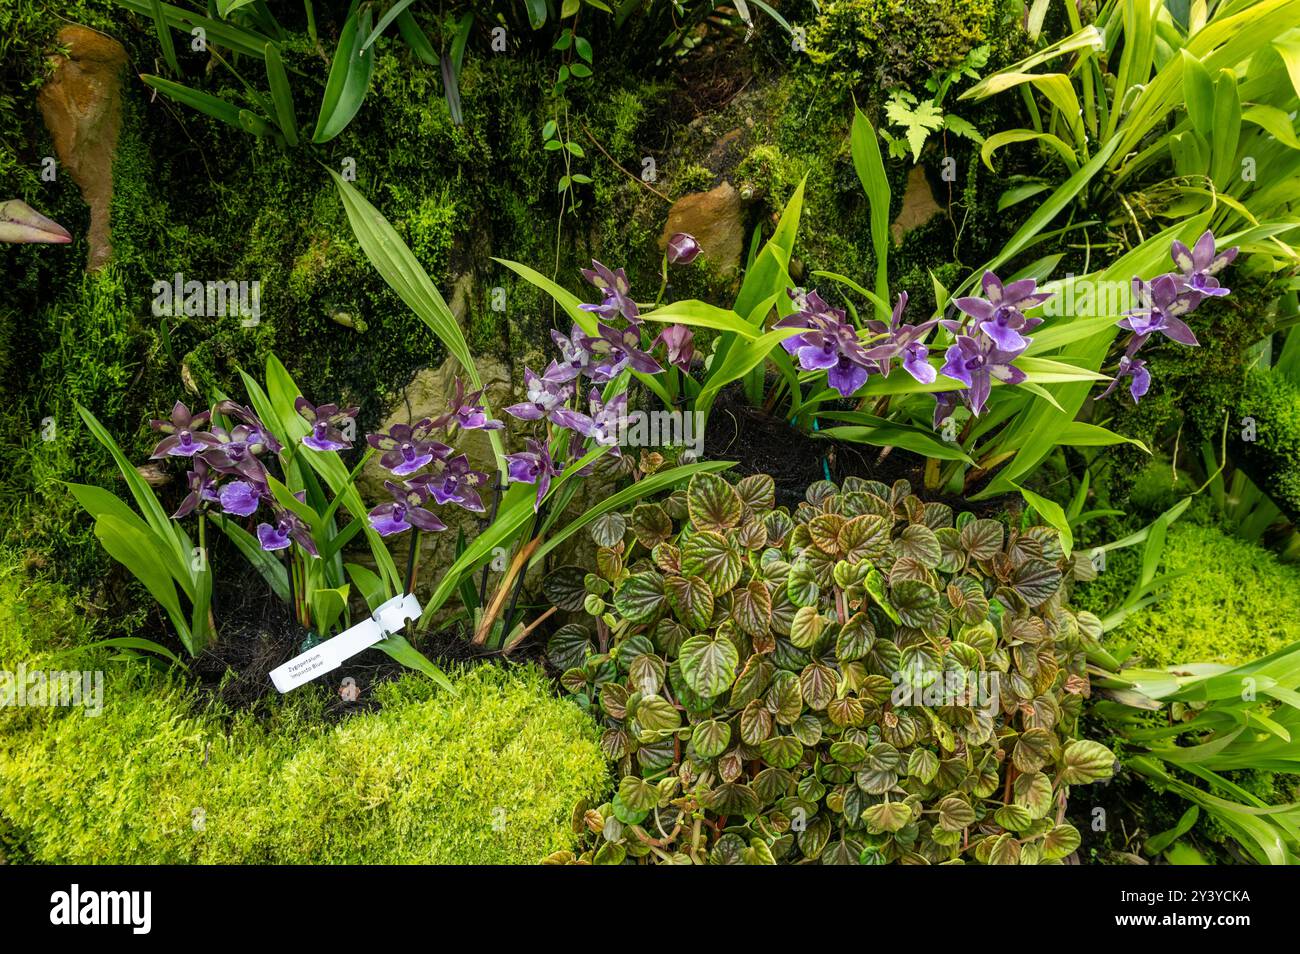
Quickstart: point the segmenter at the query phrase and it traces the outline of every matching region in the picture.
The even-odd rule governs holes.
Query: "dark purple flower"
[[[434,472],[414,478],[408,484],[413,487],[419,487],[427,491],[438,504],[452,503],[474,512],[481,512],[485,509],[477,489],[487,483],[487,475],[471,469],[467,456],[462,454],[437,464]]]
[[[1201,292],[1185,290],[1178,276],[1163,273],[1148,284],[1135,277],[1132,281],[1133,296],[1140,306],[1126,312],[1124,318],[1117,322],[1118,326],[1132,332],[1139,339],[1138,346],[1153,333],[1159,332],[1180,343],[1195,346],[1199,344],[1192,330],[1180,317],[1194,310],[1203,297]]]
[[[586,280],[604,293],[604,300],[600,305],[586,304],[579,305],[581,309],[597,313],[607,321],[619,314],[634,324],[639,322],[639,308],[630,296],[630,285],[624,269],[611,270],[599,262],[592,260],[592,269],[582,269],[581,273]]]
[[[183,519],[202,505],[220,502],[216,484],[216,476],[202,456],[194,456],[193,461],[193,469],[187,473],[187,483],[189,492],[173,515],[173,519]]]
[[[866,382],[871,363],[887,356],[888,350],[874,349],[870,351],[864,348],[853,325],[847,322],[845,310],[830,308],[815,291],[806,294],[807,309],[776,322],[775,328],[803,328],[803,332],[785,339],[781,343],[787,352],[797,357],[802,370],[827,370],[827,384],[848,398]]]
[[[257,535],[263,550],[272,551],[288,548],[291,542],[296,542],[313,557],[320,556],[306,524],[291,511],[275,508],[276,523],[260,523],[257,528]]]
[[[932,426],[937,430],[952,416],[959,403],[959,392],[955,391],[935,392],[936,404],[934,410]]]
[[[696,239],[688,233],[678,232],[671,236],[667,244],[666,254],[669,263],[675,265],[689,265],[702,251],[701,247]]]
[[[992,378],[1010,384],[1018,384],[1027,379],[1025,373],[1009,363],[1020,353],[1001,349],[990,338],[977,339],[968,335],[959,335],[955,343],[947,349],[944,364],[940,372],[967,385],[968,391],[963,394],[964,399],[975,415],[982,412],[990,393]]]
[[[223,512],[242,517],[248,517],[257,510],[262,496],[260,488],[252,482],[243,480],[234,480],[221,487],[219,494],[220,502]]]
[[[252,409],[230,400],[224,400],[217,403],[214,409],[216,413],[232,417],[243,425],[235,427],[231,434],[232,439],[246,444],[252,453],[259,454],[266,450],[278,454],[282,449],[282,445],[266,427]]]
[[[529,437],[527,441],[527,451],[507,455],[509,480],[520,483],[535,484],[537,489],[534,505],[535,511],[539,509],[541,503],[550,487],[551,479],[560,475],[561,471],[557,469],[546,446]]]
[[[590,420],[583,415],[568,408],[566,403],[573,393],[573,387],[563,380],[564,370],[553,361],[545,373],[539,376],[529,368],[525,368],[526,401],[505,408],[505,412],[519,419],[532,421],[546,419],[561,427],[584,433],[590,426]]]
[[[1003,351],[1020,351],[1027,347],[1030,339],[1024,338],[1021,333],[1041,324],[1042,318],[1026,318],[1021,310],[1040,304],[1052,297],[1052,293],[1036,292],[1036,279],[1024,279],[1004,285],[992,271],[986,271],[982,279],[985,298],[965,297],[956,299],[954,303],[960,310],[975,319],[980,330],[987,334]]]
[[[602,383],[611,380],[630,365],[636,371],[647,374],[660,374],[663,369],[641,346],[640,326],[634,323],[621,331],[603,323],[598,323],[598,336],[584,338],[584,344],[597,358],[606,358],[606,363],[594,366],[589,373],[593,380]]]
[[[619,443],[625,432],[627,423],[627,392],[622,392],[614,396],[607,402],[602,404],[600,390],[592,388],[589,395],[589,409],[591,413],[592,426],[586,436],[592,438],[598,446],[610,447],[613,456],[620,456]]]
[[[1126,354],[1120,357],[1118,368],[1113,379],[1106,389],[1099,396],[1099,400],[1108,397],[1117,387],[1124,377],[1130,377],[1129,391],[1135,403],[1149,391],[1151,377],[1143,359],[1134,358]]]
[[[673,324],[662,331],[652,344],[652,348],[662,343],[667,348],[667,359],[669,364],[684,372],[689,372],[694,356],[694,345],[692,329],[684,325]]]
[[[150,422],[153,429],[169,435],[157,444],[150,459],[157,459],[167,456],[191,457],[207,448],[219,445],[222,440],[217,436],[202,430],[209,422],[211,414],[207,411],[192,415],[187,406],[178,400],[172,410],[168,421],[154,420]]]
[[[553,363],[557,370],[554,376],[555,380],[568,382],[584,374],[590,377],[594,370],[595,355],[586,344],[588,338],[578,324],[573,324],[570,333],[567,337],[554,329],[549,332],[561,355],[561,361]]]
[[[935,319],[916,326],[903,323],[903,314],[907,306],[908,296],[906,292],[900,292],[889,322],[872,319],[865,322],[867,328],[876,335],[883,336],[884,340],[868,351],[871,355],[888,350],[887,356],[876,361],[876,366],[881,374],[887,376],[890,371],[890,360],[894,357],[901,357],[901,363],[905,370],[919,382],[925,384],[933,383],[938,375],[928,360],[928,349],[922,340],[936,324]]]
[[[455,388],[448,412],[434,419],[431,424],[435,428],[443,428],[454,424],[464,430],[480,429],[485,430],[498,430],[504,427],[503,422],[488,418],[481,400],[484,388],[466,394],[464,381],[458,376],[455,380]]]
[[[393,424],[387,433],[382,432],[367,435],[367,443],[372,447],[383,452],[380,458],[381,465],[397,476],[406,477],[415,473],[436,459],[441,460],[451,455],[453,450],[450,446],[427,438],[437,423],[426,418],[413,425],[402,423]]]
[[[303,444],[317,451],[338,451],[348,449],[352,446],[350,441],[338,427],[345,422],[354,420],[360,408],[354,406],[341,410],[334,404],[328,404],[315,407],[301,395],[295,402],[295,408],[301,417],[311,425],[312,432],[301,439]]]
[[[237,476],[260,485],[265,485],[267,481],[265,467],[254,453],[255,445],[246,440],[247,432],[240,429],[247,427],[242,425],[229,435],[214,430],[223,440],[218,446],[206,449],[200,455],[213,469],[224,475]]]
[[[436,515],[423,507],[429,500],[429,492],[425,487],[409,483],[401,485],[386,480],[384,485],[393,497],[392,501],[378,506],[369,512],[370,525],[382,536],[388,536],[408,530],[414,527],[422,531],[433,532],[445,530],[446,526]]]
[[[1178,240],[1173,241],[1171,247],[1171,257],[1182,273],[1181,278],[1184,289],[1208,296],[1217,297],[1229,294],[1230,290],[1221,286],[1215,275],[1235,259],[1239,249],[1233,247],[1216,254],[1216,240],[1212,230],[1206,230],[1199,238],[1191,250]]]

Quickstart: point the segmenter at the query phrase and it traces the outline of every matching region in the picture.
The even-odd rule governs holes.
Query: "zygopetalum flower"
[[[260,523],[257,528],[257,537],[263,550],[270,551],[285,549],[295,542],[305,551],[313,557],[318,557],[319,553],[307,525],[295,514],[288,510],[277,507],[274,509],[275,523]]]
[[[152,428],[167,435],[155,446],[151,459],[158,459],[169,456],[191,457],[207,448],[219,446],[222,442],[219,436],[203,430],[210,422],[211,414],[208,410],[193,415],[184,403],[177,400],[167,421],[155,420],[150,421]]]
[[[1001,350],[1008,352],[1024,351],[1030,340],[1022,334],[1042,323],[1042,318],[1027,318],[1022,310],[1041,304],[1052,297],[1052,293],[1037,292],[1035,279],[1023,279],[1005,284],[991,271],[986,271],[982,278],[983,297],[964,297],[953,300],[956,307],[974,320],[979,330],[989,337]]]
[[[980,415],[990,395],[993,378],[1011,385],[1022,383],[1028,376],[1010,363],[1021,352],[1003,350],[990,338],[982,336],[959,335],[954,344],[947,349],[943,366],[939,369],[941,373],[967,385],[962,397],[973,414]]]
[[[217,487],[218,476],[201,455],[193,458],[192,468],[187,474],[188,493],[172,516],[175,519],[181,519],[202,508],[206,509],[205,505],[215,504],[219,503],[219,493]]]
[[[1194,333],[1181,316],[1192,313],[1203,297],[1202,292],[1186,289],[1175,274],[1163,274],[1152,280],[1149,284],[1136,277],[1132,280],[1133,295],[1139,306],[1126,312],[1124,317],[1117,324],[1144,341],[1152,334],[1159,332],[1180,343],[1192,346],[1199,344]]]
[[[673,324],[664,329],[656,338],[652,344],[652,349],[662,343],[666,349],[668,363],[684,373],[689,372],[694,358],[694,338],[692,329],[685,325]]]
[[[507,413],[519,419],[532,421],[545,419],[558,426],[583,433],[590,425],[590,420],[585,416],[567,407],[567,402],[573,393],[573,387],[564,380],[565,372],[553,361],[544,374],[538,375],[529,368],[525,367],[526,400],[505,409]]]
[[[928,359],[929,351],[923,340],[938,322],[933,319],[918,325],[903,324],[903,317],[908,301],[907,292],[900,292],[888,323],[875,319],[865,321],[866,328],[876,336],[868,353],[874,354],[885,352],[885,356],[875,360],[875,368],[881,375],[888,376],[892,358],[901,358],[900,364],[916,381],[928,385],[936,380],[937,372]]]
[[[431,472],[414,477],[408,482],[409,486],[423,488],[439,504],[454,504],[470,511],[481,513],[485,510],[478,489],[487,484],[487,474],[471,469],[467,455],[461,454],[444,461],[438,461]]]
[[[886,357],[886,352],[865,349],[855,327],[846,320],[846,311],[828,306],[814,290],[806,295],[806,309],[776,322],[774,328],[797,328],[806,330],[782,340],[782,348],[798,359],[801,368],[808,371],[826,370],[828,385],[845,397],[849,397],[865,384],[872,363]]]
[[[387,432],[368,434],[366,440],[370,446],[382,452],[380,459],[381,465],[395,475],[401,477],[408,477],[436,460],[444,460],[453,453],[453,448],[429,437],[436,426],[436,421],[426,418],[413,424],[397,423],[392,425]]]
[[[386,537],[409,530],[413,527],[421,531],[434,532],[445,530],[447,525],[425,506],[430,498],[430,492],[424,486],[408,482],[402,485],[386,480],[384,485],[392,497],[392,501],[381,504],[370,511],[368,517],[372,528],[382,536]]]
[[[598,336],[584,338],[584,346],[601,361],[592,367],[590,375],[593,381],[604,383],[610,381],[629,366],[636,371],[647,374],[660,374],[663,369],[641,345],[640,325],[634,323],[623,329],[616,329],[602,322],[598,322]]]
[[[634,325],[640,321],[638,307],[630,295],[630,283],[623,268],[612,270],[594,259],[590,269],[581,269],[581,273],[587,281],[603,292],[604,298],[600,304],[580,304],[580,308],[597,314],[607,321],[620,314]]]
[[[1171,247],[1172,259],[1181,272],[1180,278],[1185,288],[1212,297],[1220,297],[1229,294],[1230,290],[1221,286],[1216,276],[1219,272],[1234,260],[1239,250],[1233,247],[1216,254],[1216,238],[1211,230],[1206,230],[1190,250],[1181,241],[1173,240]]]
[[[328,404],[315,407],[305,398],[301,396],[295,400],[295,410],[312,427],[311,432],[302,438],[302,444],[317,451],[339,451],[351,448],[351,440],[341,431],[341,426],[348,422],[354,422],[359,409],[355,406],[340,410],[336,404]]]
[[[527,450],[505,456],[508,463],[508,476],[511,481],[536,485],[534,511],[538,510],[549,489],[552,478],[560,476],[561,470],[555,466],[547,446],[529,437],[526,442]]]
[[[454,386],[454,392],[447,412],[433,419],[432,424],[433,428],[447,428],[455,426],[463,430],[496,430],[504,428],[503,422],[488,418],[482,402],[483,388],[466,393],[464,381],[457,376]]]

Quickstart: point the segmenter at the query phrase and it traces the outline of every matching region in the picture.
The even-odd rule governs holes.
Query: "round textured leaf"
[[[861,725],[865,718],[865,710],[861,701],[855,697],[849,696],[844,698],[831,699],[826,708],[827,716],[834,725],[841,727],[857,726]]]
[[[628,576],[618,588],[615,595],[614,606],[621,615],[632,622],[646,622],[654,617],[662,605],[665,597],[663,577],[656,572],[646,571]]]
[[[815,606],[803,606],[796,611],[791,626],[790,639],[793,645],[801,649],[807,649],[812,647],[820,636],[824,627],[825,619],[819,612]]]
[[[543,593],[547,599],[561,611],[572,612],[579,612],[583,611],[587,590],[585,583],[585,570],[579,566],[565,565],[556,568],[543,579],[542,585]]]
[[[749,785],[737,782],[727,782],[716,786],[703,797],[704,806],[719,815],[751,817],[758,814],[762,807],[760,798]]]
[[[854,517],[842,526],[839,535],[839,548],[846,560],[854,564],[881,559],[890,552],[890,522],[877,514],[864,514]]]
[[[812,564],[805,559],[799,559],[791,567],[787,582],[787,595],[790,601],[797,607],[811,607],[816,605],[818,600],[819,586],[816,579],[816,572]]]
[[[975,811],[966,798],[960,795],[952,794],[942,799],[937,806],[939,827],[947,831],[958,832],[966,828],[975,822],[977,816]]]
[[[989,610],[988,600],[979,581],[969,576],[962,575],[952,579],[947,586],[948,600],[957,611],[958,617],[966,624],[976,624],[987,618]]]
[[[681,646],[679,660],[683,677],[689,687],[701,696],[712,698],[721,695],[734,681],[739,661],[739,653],[735,645],[725,636],[702,634],[687,639]]]
[[[838,675],[835,670],[823,664],[815,662],[807,666],[800,675],[800,686],[803,697],[808,707],[813,710],[823,710],[835,695],[838,683]]]
[[[653,653],[642,653],[633,659],[628,670],[630,680],[637,690],[646,695],[654,695],[658,693],[663,684],[667,669],[665,661]]]
[[[842,515],[833,513],[825,513],[814,517],[808,522],[807,527],[813,545],[827,555],[838,558],[841,554],[840,533],[847,523],[846,519]]]
[[[1031,607],[1039,606],[1058,592],[1062,579],[1062,573],[1055,565],[1044,560],[1029,559],[1016,568],[1010,583],[1012,590],[1016,593]]]
[[[759,512],[773,509],[775,502],[775,489],[773,477],[766,474],[755,474],[744,477],[734,486],[737,493],[745,504],[753,510]]]
[[[870,651],[875,640],[875,629],[866,613],[857,612],[840,628],[836,641],[836,657],[841,663],[854,661],[863,657]]]
[[[739,581],[742,571],[742,560],[740,552],[727,538],[716,532],[702,531],[691,535],[681,546],[682,575],[697,576],[705,580],[716,596],[728,592]]]
[[[675,729],[680,725],[680,714],[674,705],[668,700],[660,696],[649,696],[641,699],[636,708],[636,720],[643,729],[654,731],[659,731]]]
[[[1025,773],[1037,772],[1045,765],[1052,761],[1055,744],[1055,740],[1051,732],[1040,727],[1033,727],[1023,732],[1017,741],[1013,753],[1013,762],[1018,770]],[[1109,772],[1109,761],[1106,768]]]
[[[743,504],[734,487],[724,479],[714,474],[700,473],[692,477],[687,490],[687,501],[691,523],[695,530],[724,531],[736,526],[740,521],[743,511]]]
[[[1020,842],[1009,832],[994,838],[989,851],[988,863],[992,865],[1018,865],[1020,860],[1021,848]]]
[[[926,567],[933,569],[940,564],[942,557],[941,545],[933,530],[922,524],[916,523],[905,528],[898,542],[900,556],[910,557]]]
[[[1026,809],[1033,820],[1045,817],[1051,809],[1053,804],[1051,781],[1041,772],[1018,774],[1013,784],[1014,803]]]
[[[771,735],[774,726],[772,713],[758,700],[754,700],[745,706],[740,715],[739,726],[741,740],[747,745],[756,746]]]
[[[721,755],[725,751],[730,740],[731,730],[728,724],[714,720],[708,720],[697,724],[694,728],[692,736],[692,743],[697,754],[705,759],[711,759]]]
[[[941,608],[937,591],[926,584],[912,580],[904,580],[890,590],[891,602],[902,623],[913,628],[930,631],[942,627],[945,622]]]
[[[624,806],[634,812],[647,812],[655,807],[658,803],[660,793],[657,786],[635,776],[625,776],[620,783],[618,791],[618,796]]]
[[[760,755],[767,764],[778,768],[793,769],[800,761],[803,754],[803,745],[794,735],[770,737],[759,744]]]
[[[783,545],[794,526],[792,518],[783,511],[770,511],[762,517],[767,534],[767,538],[770,545],[777,546]]]
[[[567,624],[556,631],[547,644],[547,655],[550,662],[558,669],[562,671],[582,666],[588,656],[594,649],[589,632],[584,626],[577,624]]]
[[[912,816],[911,808],[907,804],[900,802],[883,802],[867,808],[862,814],[863,819],[871,831],[878,832],[897,832],[910,823]]]
[[[774,674],[766,695],[766,703],[778,722],[784,725],[791,725],[800,718],[803,710],[803,702],[800,684],[795,674],[787,670],[779,670]]]
[[[609,512],[598,517],[589,525],[588,532],[597,545],[603,547],[614,547],[623,540],[627,527],[624,517],[616,512]]]
[[[1052,828],[1045,836],[1043,842],[1043,857],[1048,860],[1059,860],[1076,851],[1081,842],[1080,834],[1075,827],[1067,823]]]
[[[668,541],[672,537],[673,529],[672,520],[664,509],[656,504],[640,504],[632,512],[630,526],[635,537],[647,549],[652,550],[661,543]]]
[[[988,560],[1002,551],[1004,536],[1003,526],[995,520],[985,519],[975,519],[963,526],[959,533],[959,544],[970,560]]]
[[[811,713],[805,712],[791,726],[791,734],[802,742],[805,746],[812,747],[816,746],[821,740],[823,732],[821,720]]]
[[[1011,804],[998,809],[994,814],[994,821],[1003,828],[1012,831],[1021,832],[1030,826],[1034,820],[1027,808],[1019,805]]]
[[[1116,759],[1114,755],[1106,746],[1092,740],[1074,740],[1066,745],[1062,757],[1061,780],[1068,785],[1086,784],[1111,777]]]
[[[927,749],[918,748],[913,750],[909,757],[907,772],[909,776],[917,779],[924,784],[928,784],[937,776],[939,769],[939,761],[937,756]]]
[[[772,599],[765,583],[760,580],[751,580],[746,586],[735,590],[732,599],[732,618],[742,630],[752,636],[760,636],[768,632],[771,624],[772,608]]]
[[[699,577],[670,576],[665,578],[665,588],[674,613],[683,624],[693,630],[701,630],[707,628],[713,617],[715,604],[713,593],[706,581]]]

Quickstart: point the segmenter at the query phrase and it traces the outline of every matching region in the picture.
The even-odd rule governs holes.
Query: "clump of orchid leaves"
[[[1082,699],[1090,693],[1084,653],[1102,631],[1095,615],[1072,611],[1065,600],[1077,560],[1065,553],[1057,530],[1028,524],[1018,529],[916,498],[906,480],[891,485],[855,478],[813,484],[793,513],[774,505],[774,482],[761,474],[730,483],[718,475],[700,474],[682,492],[594,522],[598,572],[563,566],[547,578],[547,593],[561,609],[585,611],[590,621],[562,626],[547,647],[564,685],[603,725],[602,745],[619,779],[611,802],[575,811],[574,824],[587,838],[579,853],[559,852],[550,862],[631,863],[1058,863],[1077,849],[1082,836],[1064,817],[1070,789],[1110,777],[1115,757],[1104,745],[1077,738]]]

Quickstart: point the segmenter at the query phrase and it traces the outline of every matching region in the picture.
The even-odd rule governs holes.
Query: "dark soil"
[[[885,448],[814,437],[747,403],[737,387],[725,389],[710,414],[704,440],[704,458],[737,461],[732,473],[739,475],[766,473],[774,478],[777,503],[793,509],[804,500],[806,487],[817,480],[829,479],[838,484],[850,475],[891,485],[901,478],[910,482],[914,493],[926,500],[947,503],[957,512],[968,510],[983,518],[1021,508],[1020,497],[1008,495],[976,502],[924,490],[924,470],[926,458],[899,448]]]

